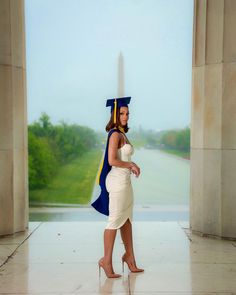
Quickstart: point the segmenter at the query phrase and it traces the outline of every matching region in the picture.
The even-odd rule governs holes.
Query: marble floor
[[[18,233],[13,236],[0,237],[0,294],[35,294],[50,295],[67,294],[126,294],[149,295],[153,294],[164,295],[185,295],[189,294],[200,295],[228,295],[236,294],[236,242],[203,237],[191,234],[188,228],[188,222],[174,221],[155,221],[151,222],[139,221],[133,222],[133,233],[137,264],[145,269],[145,273],[135,274],[129,272],[127,268],[120,279],[107,279],[102,271],[100,279],[97,262],[103,253],[103,230],[106,223],[101,221],[93,222],[86,222],[30,222],[28,231],[24,233]],[[122,274],[121,256],[123,252],[123,246],[119,232],[115,244],[113,260],[115,271]]]

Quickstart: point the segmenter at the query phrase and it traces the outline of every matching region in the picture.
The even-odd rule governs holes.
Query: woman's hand
[[[133,174],[137,177],[140,175],[140,168],[137,166],[139,165],[137,165],[133,162],[131,162],[131,166],[130,169]]]

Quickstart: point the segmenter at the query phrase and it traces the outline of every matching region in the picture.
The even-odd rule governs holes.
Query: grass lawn
[[[95,180],[102,154],[102,150],[91,150],[82,156],[63,166],[59,168],[57,173],[50,183],[47,188],[43,189],[30,191],[30,205],[34,205],[34,203],[55,203],[78,204],[86,204],[90,202],[91,196],[93,189]]]

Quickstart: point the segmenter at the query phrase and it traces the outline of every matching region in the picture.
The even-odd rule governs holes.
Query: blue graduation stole
[[[91,205],[93,207],[99,212],[107,216],[109,215],[109,194],[107,190],[106,189],[105,183],[107,174],[108,174],[111,169],[112,166],[109,165],[108,158],[108,149],[109,139],[113,132],[122,132],[118,129],[111,129],[108,134],[105,153],[103,161],[103,165],[101,171],[99,179],[99,183],[101,190],[101,192],[99,196]]]

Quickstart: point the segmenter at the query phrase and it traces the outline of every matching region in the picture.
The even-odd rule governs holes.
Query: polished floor
[[[126,294],[149,295],[153,294],[164,295],[185,295],[189,294],[200,295],[228,295],[236,294],[236,241],[229,241],[197,236],[190,233],[187,222],[172,221],[168,222],[155,221],[151,222],[137,221],[133,223],[133,231],[137,265],[144,268],[146,272],[139,274],[130,273],[127,268],[120,279],[107,279],[103,271],[99,279],[97,262],[103,253],[103,230],[106,223],[101,221],[93,222],[80,222],[30,222],[28,231],[24,233],[18,233],[13,236],[7,236],[0,238],[0,294],[40,294],[44,295],[73,294]],[[115,246],[113,261],[116,272],[122,273],[121,257],[123,253],[123,245],[118,232]]]

